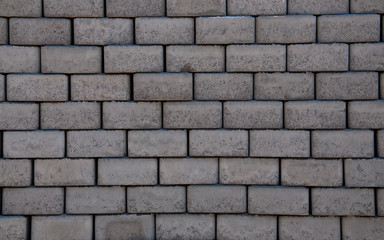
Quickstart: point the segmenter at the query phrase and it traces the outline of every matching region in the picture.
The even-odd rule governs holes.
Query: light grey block
[[[44,0],[44,16],[47,17],[104,17],[104,0]]]
[[[185,187],[171,187],[157,186],[155,187],[128,187],[127,194],[128,212],[131,213],[180,213],[185,212],[186,208],[186,192]]]
[[[143,0],[139,1],[135,0],[106,0],[107,17],[132,17],[155,16],[165,16],[165,0]]]
[[[246,191],[247,191],[245,186],[187,186],[187,204],[189,213],[242,213],[246,212]]]
[[[350,45],[350,69],[354,71],[384,71],[384,43],[368,43],[366,44],[354,44]]]
[[[383,159],[346,159],[344,164],[345,172],[345,185],[348,187],[384,187],[384,163]]]
[[[2,0],[1,5],[0,12],[0,16],[9,17],[41,17],[42,15],[42,1],[40,0]]]
[[[225,15],[226,11],[226,1],[222,0],[168,0],[166,8],[167,10],[167,16],[216,16]]]
[[[8,42],[8,19],[6,18],[0,18],[0,44],[7,44]]]
[[[274,43],[278,44],[285,43],[307,43],[316,42],[316,16],[259,16],[256,21],[256,43]]]
[[[0,217],[0,240],[21,239],[27,239],[28,232],[27,229],[27,218],[25,217]]]
[[[10,38],[10,44],[15,45],[67,45],[71,44],[71,22],[69,19],[39,18],[11,18],[9,22]]]
[[[0,162],[0,187],[26,187],[32,184],[32,160],[22,159],[15,160],[7,159],[2,159]],[[1,219],[0,221],[0,230],[1,228]],[[1,232],[0,235],[1,237]]]
[[[228,15],[277,15],[286,14],[287,0],[228,0]]]
[[[348,122],[349,128],[372,129],[379,129],[384,128],[384,101],[353,101],[348,103]]]
[[[38,129],[39,125],[39,105],[37,104],[2,103],[0,106],[0,130],[34,130]]]
[[[343,238],[352,240],[369,239],[380,239],[384,238],[384,218],[374,218],[376,217],[369,218],[347,217],[342,218]]]
[[[317,15],[326,14],[345,14],[349,13],[349,0],[324,0],[320,1],[316,0],[289,0],[288,9],[288,13],[291,14],[313,14]]]
[[[351,0],[351,12],[354,13],[384,13],[384,2],[380,0]]]
[[[0,72],[5,73],[36,73],[40,71],[40,49],[37,47],[31,47],[9,46],[0,46]]]
[[[226,47],[226,67],[228,72],[274,72],[285,71],[286,65],[286,46],[282,45],[231,45]]]
[[[126,206],[125,207],[126,199],[126,192],[124,187],[66,187],[66,213],[71,214],[103,214],[112,213],[116,214],[125,212]]]

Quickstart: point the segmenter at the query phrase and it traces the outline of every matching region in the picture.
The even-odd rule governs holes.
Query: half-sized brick
[[[167,0],[167,16],[218,16],[226,14],[226,1],[222,0]]]
[[[44,0],[44,16],[49,17],[104,17],[104,0]]]
[[[139,0],[141,1],[135,0],[109,0],[105,2],[107,11],[106,13],[108,17],[129,17],[158,16],[165,16],[165,0]]]
[[[246,212],[246,191],[247,191],[245,186],[187,186],[187,204],[189,213],[242,213]]]
[[[349,128],[370,129],[379,129],[384,128],[384,101],[365,101],[357,102],[359,101],[348,102],[348,122]]]
[[[40,71],[40,49],[37,47],[32,47],[10,46],[0,46],[0,72],[5,73],[36,73]]]
[[[384,218],[377,218],[371,217],[373,218],[366,217],[362,218],[356,217],[344,217],[342,219],[343,239],[353,240],[370,239],[384,239]]]
[[[345,185],[348,187],[384,187],[384,159],[346,159],[344,167],[345,171]]]
[[[0,130],[36,130],[39,126],[39,104],[33,104],[11,103],[0,103]]]
[[[321,42],[376,42],[380,41],[380,15],[356,15],[350,14],[352,15],[336,15],[322,16],[318,17],[318,41]]]
[[[365,44],[352,44],[350,47],[350,69],[354,71],[384,71],[384,43],[367,43]]]
[[[150,73],[148,74],[135,74],[133,78],[134,94],[134,101],[182,101],[192,100],[193,92],[193,77],[191,73],[168,73],[154,74]]]
[[[159,214],[156,219],[156,239],[166,240],[171,239],[215,239],[215,217],[213,214],[207,215],[191,214],[187,215],[173,214]]]
[[[374,189],[352,189],[330,188],[315,188],[311,190],[312,206],[312,214],[315,215],[343,216],[347,215],[366,216],[371,216],[375,215],[375,210]]]
[[[343,165],[342,160],[324,160],[318,159],[314,160],[306,159],[302,159],[298,160],[294,159],[281,159],[281,185],[292,186],[325,186],[334,187],[343,185]]]
[[[342,129],[346,127],[346,103],[341,101],[336,101],[332,102],[328,101],[313,101],[309,102],[305,101],[292,101],[284,103],[284,111],[285,127],[289,129]]]
[[[3,44],[7,44],[8,42],[8,19],[4,18],[0,18],[0,42],[1,46]]]
[[[365,157],[369,158],[374,156],[374,135],[373,131],[348,130],[328,131],[312,131],[311,135],[312,153],[312,157],[317,158],[363,158]]]
[[[349,46],[346,44],[304,44],[300,45],[288,45],[287,55],[288,53],[287,59],[288,71],[296,72],[313,71],[347,71],[349,62]]]
[[[254,88],[255,100],[307,100],[314,99],[314,73],[255,73]]]
[[[349,0],[324,0],[320,1],[316,0],[287,0],[289,1],[288,8],[288,13],[291,14],[313,14],[317,15],[326,14],[345,14],[349,12]]]
[[[264,216],[242,215],[229,215],[221,214],[217,216],[217,239],[254,239],[273,240],[277,239],[277,220],[275,216]]]
[[[194,98],[197,100],[251,100],[253,94],[252,85],[253,79],[252,74],[244,73],[199,73],[194,75]]]
[[[194,44],[194,18],[137,18],[135,21],[135,30],[136,44]]]
[[[309,190],[306,188],[293,188],[271,187],[249,187],[248,192],[248,211],[250,214],[285,215],[308,215],[309,209]]]
[[[286,67],[286,46],[282,45],[231,45],[226,47],[226,67],[228,72],[274,72],[285,71]]]
[[[378,73],[372,72],[347,72],[345,73],[320,73],[316,74],[316,98],[320,100],[357,100],[362,99],[366,100],[378,98],[378,90],[377,92],[379,77]]]
[[[274,131],[272,130],[254,130],[250,132],[250,156],[255,157],[309,157],[310,153],[310,133],[307,131],[301,131],[279,130]]]
[[[40,0],[2,0],[1,5],[0,12],[0,16],[9,17],[41,17],[42,15],[42,1]]]
[[[286,14],[286,10],[287,0],[228,0],[228,15],[277,15]]]
[[[166,185],[199,184],[218,184],[218,158],[161,158],[160,161],[159,171],[160,177],[160,184]]]
[[[15,45],[67,45],[71,44],[71,21],[68,19],[40,18],[11,18],[9,22],[10,38],[10,44]]]
[[[128,156],[131,157],[183,157],[187,155],[187,135],[186,131],[170,130],[166,131],[162,130],[152,131],[128,131]]]
[[[316,41],[316,16],[259,16],[256,21],[256,43],[275,43],[279,44],[284,43],[310,43]]]
[[[28,228],[27,226],[28,222],[26,217],[10,217],[6,216],[8,217],[0,217],[0,239],[3,240],[16,240],[21,239],[19,240],[27,239],[28,237]]]
[[[15,160],[5,159],[0,161],[0,187],[25,187],[31,185],[32,181],[32,164],[31,160],[24,159],[20,160]]]
[[[28,131],[7,131],[3,133],[3,152],[4,158],[60,158],[64,157],[65,144],[65,140],[64,132],[58,131],[40,131],[36,132]]]
[[[153,215],[101,215],[95,217],[95,239],[97,240],[114,239],[118,240],[129,239],[155,239],[155,223]]]
[[[155,187],[128,187],[127,193],[128,213],[180,213],[186,211],[186,191],[185,187],[169,187],[157,186]]]
[[[168,72],[220,72],[224,71],[225,67],[225,50],[224,46],[201,46],[191,45],[189,46],[167,46],[166,53],[166,68]]]
[[[97,129],[101,127],[100,118],[101,114],[100,103],[92,102],[68,102],[64,103],[41,103],[41,128],[44,129]]]
[[[47,215],[62,214],[64,210],[64,188],[4,188],[2,196],[2,214],[7,215]]]
[[[146,72],[162,72],[164,67],[163,66],[163,46],[133,46],[106,46],[104,49],[104,65],[106,73],[123,73]]]
[[[138,159],[128,158],[107,158],[103,159],[98,159],[98,177],[97,181],[98,185],[153,185],[157,184],[158,167],[158,163],[157,159],[149,159],[142,158]]]
[[[381,0],[351,0],[351,12],[354,13],[384,13],[384,2]]]
[[[93,239],[93,220],[92,216],[32,216],[31,238],[34,240],[49,240],[56,239],[54,240],[76,239],[89,240]]]
[[[7,100],[10,101],[62,101],[68,101],[68,77],[65,75],[51,75],[35,74],[31,75],[27,74],[8,74],[7,77]]]
[[[251,17],[201,17],[196,19],[196,44],[223,44],[246,43],[255,43],[255,18]]]
[[[133,44],[134,28],[132,19],[114,19],[102,18],[98,19],[94,18],[75,18],[74,21],[74,43],[77,45],[101,45],[120,44],[118,45],[127,44]]]
[[[126,131],[68,131],[67,134],[67,153],[68,157],[122,157],[126,155]]]
[[[294,217],[284,216],[279,218],[279,237],[282,239],[311,239],[316,240],[336,239],[340,239],[341,234],[340,223],[340,219],[336,217],[311,217],[313,216],[305,217]]]
[[[241,129],[256,129],[261,128],[274,129],[283,128],[283,102],[268,102],[264,101],[252,102],[242,102],[238,101],[234,102],[228,101],[224,103],[223,112],[224,110],[224,128]]]
[[[243,157],[248,155],[248,132],[240,130],[191,130],[189,133],[189,154],[192,156],[202,156],[206,157],[211,156],[220,156]]]
[[[126,192],[124,187],[67,187],[66,190],[66,213],[71,214],[103,214],[112,213],[116,214],[125,212],[126,206],[125,207],[126,199]]]
[[[76,46],[47,46],[41,48],[41,71],[44,73],[100,73],[102,70],[102,50],[100,47]]]
[[[130,90],[131,86],[130,81],[130,75],[119,75],[71,75],[71,100],[76,101],[108,101],[112,100],[119,101],[130,100]]]
[[[220,184],[233,184],[258,185],[277,185],[279,181],[279,160],[276,158],[220,158],[220,170],[219,174],[220,178]]]
[[[182,129],[189,128],[193,129],[198,128],[218,128],[222,127],[222,102],[167,102],[163,104],[163,127],[171,129]]]
[[[39,186],[66,186],[89,185],[95,185],[95,159],[53,159],[51,160],[34,160],[34,185]]]
[[[106,129],[157,129],[161,127],[162,108],[161,103],[130,102],[103,102],[103,128]]]

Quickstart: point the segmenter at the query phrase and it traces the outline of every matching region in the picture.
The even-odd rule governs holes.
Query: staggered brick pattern
[[[384,239],[384,0],[0,0],[0,240],[25,239],[39,240],[206,239],[247,239],[344,240]]]

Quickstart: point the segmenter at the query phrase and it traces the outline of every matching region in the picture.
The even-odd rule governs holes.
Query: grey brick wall
[[[384,239],[384,0],[0,0],[0,240],[30,240],[214,239],[313,240],[356,239]]]

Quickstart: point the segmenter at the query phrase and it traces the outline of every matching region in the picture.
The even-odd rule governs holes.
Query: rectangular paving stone
[[[8,44],[8,19],[6,18],[0,18],[0,44]]]
[[[1,46],[0,44],[0,72],[5,73],[38,73],[40,70],[40,49],[37,47],[31,47],[11,46],[7,45]]]
[[[166,6],[167,12],[167,16],[216,16],[225,15],[226,11],[226,1],[222,0],[167,0],[167,4]]]
[[[384,43],[367,43],[365,44],[350,44],[350,69],[353,71],[384,71]]]
[[[348,122],[349,128],[370,129],[379,129],[384,128],[384,101],[353,101],[348,103]]]
[[[277,15],[286,14],[287,2],[289,0],[228,0],[228,8],[227,6],[228,15]]]
[[[107,17],[134,17],[153,16],[151,17],[158,16],[165,16],[165,0],[143,0],[139,1],[135,0],[107,0],[106,3]]]
[[[44,0],[44,16],[49,17],[104,17],[104,0]]]
[[[377,132],[377,149],[378,155],[379,157],[383,157],[384,159],[384,130],[381,130]]]
[[[0,130],[35,130],[39,128],[39,104],[19,103],[0,103]]]
[[[345,185],[348,187],[384,187],[384,163],[383,159],[376,159],[345,159],[344,165],[345,173]]]
[[[9,159],[0,159],[0,187],[24,187],[32,185],[32,160],[22,159],[13,160]],[[0,221],[0,230],[1,228],[1,219]]]
[[[327,14],[345,14],[349,12],[349,1],[347,0],[325,0],[321,1],[315,0],[287,0],[289,1],[288,8],[288,13],[291,14],[312,14],[316,15]]]
[[[0,239],[2,240],[17,239],[27,239],[28,232],[27,227],[27,218],[25,217],[11,217],[5,216],[7,217],[2,216],[4,217],[0,217]]]
[[[374,239],[380,239],[384,237],[384,218],[366,217],[362,218],[356,217],[342,217],[343,238],[352,240],[367,239],[371,238]]]
[[[38,0],[2,0],[2,8],[0,8],[0,16],[7,17],[41,17],[42,15],[42,1]]]
[[[354,13],[384,13],[384,2],[380,0],[351,0],[351,12]]]

